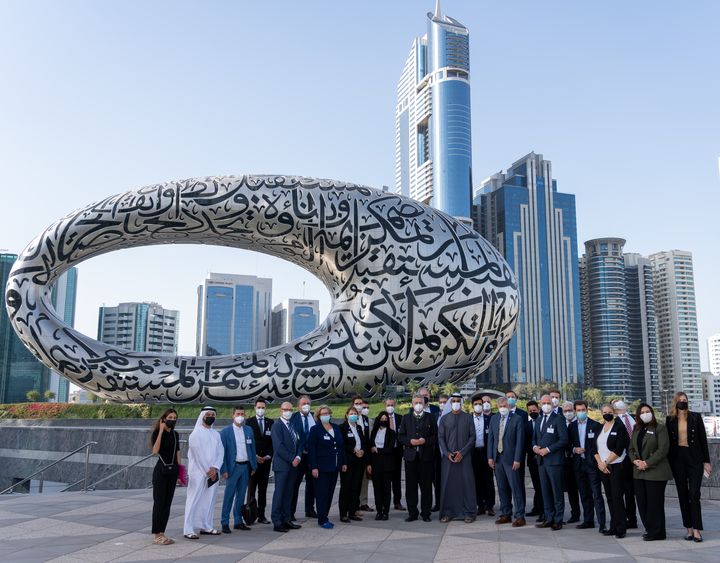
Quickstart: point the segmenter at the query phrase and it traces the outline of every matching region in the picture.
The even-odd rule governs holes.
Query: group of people
[[[601,534],[625,538],[627,529],[637,527],[637,511],[645,528],[643,540],[665,540],[664,492],[668,479],[675,479],[687,541],[702,542],[700,488],[703,475],[712,472],[702,416],[689,411],[687,395],[676,393],[665,425],[657,420],[652,406],[642,403],[632,417],[622,400],[602,406],[603,424],[589,418],[586,401],[563,402],[557,389],[527,404],[527,413],[517,406],[517,396],[511,391],[496,400],[496,413],[489,395],[472,396],[472,413],[466,412],[461,394],[441,395],[437,405],[431,405],[428,389],[419,389],[408,413],[397,413],[395,399],[387,399],[383,410],[371,421],[367,401],[356,395],[337,425],[330,406],[322,405],[313,411],[310,398],[302,395],[294,408],[291,402],[281,403],[279,420],[266,418],[266,401],[256,400],[254,416],[246,419],[244,407],[234,408],[232,423],[219,432],[214,429],[217,413],[211,406],[203,408],[189,437],[184,537],[193,541],[201,535],[229,534],[231,512],[235,530],[248,530],[255,519],[281,533],[300,528],[296,515],[300,486],[305,482],[304,508],[306,518],[316,518],[320,528],[333,529],[329,514],[338,479],[340,483],[338,505],[340,522],[360,521],[371,511],[377,520],[388,520],[391,508],[407,512],[406,521],[432,521],[431,513],[438,511],[441,523],[459,519],[471,524],[480,515],[496,516],[496,525],[526,526],[526,517],[537,516],[536,527],[557,530],[574,522],[580,530],[598,527]],[[176,412],[170,408],[156,421],[151,437],[152,451],[159,456],[153,475],[154,504],[152,526],[155,544],[166,545],[174,542],[164,534],[181,462]],[[212,524],[219,479],[226,480],[219,530]],[[527,465],[534,489],[532,510],[526,512],[525,469]],[[267,489],[271,468],[274,476],[274,490],[267,520]],[[247,503],[257,504],[257,513],[248,522]],[[373,483],[375,509],[369,506],[368,483]],[[402,504],[402,467],[405,471],[405,508]],[[570,504],[570,517],[565,520],[565,494]],[[496,484],[500,507],[495,510]]]

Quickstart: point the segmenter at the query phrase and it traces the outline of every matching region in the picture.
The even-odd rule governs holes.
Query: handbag
[[[168,463],[165,462],[160,454],[157,455],[162,463],[160,470],[162,475],[167,476],[177,476],[179,471],[178,464],[174,462]],[[177,434],[173,431],[175,443],[173,451],[173,456],[177,450]]]

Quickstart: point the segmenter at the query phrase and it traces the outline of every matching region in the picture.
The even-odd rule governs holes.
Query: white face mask
[[[626,407],[624,401],[620,400],[615,403],[614,408],[622,414],[625,412]]]
[[[462,404],[458,402],[455,402],[451,403],[451,409],[454,411],[459,411],[461,408]]]
[[[238,416],[234,418],[234,422],[239,426],[244,424],[245,418],[244,416]]]
[[[443,411],[446,404],[446,402],[439,402],[439,410],[442,411]]]
[[[560,401],[558,398],[552,396],[551,401],[553,407],[557,407],[559,405]]]
[[[575,416],[574,413],[575,412],[569,411],[563,413],[566,420],[571,421],[573,420]]]
[[[284,420],[289,421],[291,418],[293,413],[290,411],[285,410],[283,411],[282,411],[281,415]]]
[[[390,406],[386,407],[386,412],[389,414],[393,414],[395,411],[395,407],[393,406]]]
[[[421,403],[414,403],[413,406],[414,411],[418,414],[422,413],[424,410],[424,405]]]
[[[363,409],[362,407],[361,414],[364,416],[368,416],[369,412],[369,408],[364,407]]]
[[[304,404],[303,406],[302,404],[301,410],[303,414],[307,414],[310,412],[310,408],[311,408],[309,404]]]
[[[643,423],[648,424],[652,421],[653,415],[652,413],[646,412],[648,413],[644,413],[640,414],[640,418]]]
[[[500,414],[504,417],[508,415],[509,411],[510,410],[506,407],[501,407],[498,409]]]
[[[549,414],[553,409],[552,405],[546,403],[541,405],[541,409],[545,414]]]
[[[488,402],[484,402],[482,406],[484,411],[488,411],[487,412],[491,411],[492,407],[492,404]]]
[[[475,413],[480,414],[482,411],[483,410],[483,406],[479,404],[476,404],[472,406]]]
[[[261,417],[263,417],[265,413],[265,408],[257,408],[256,410],[255,408],[256,416]]]
[[[360,415],[362,410],[363,409],[362,404],[353,404],[354,407],[358,412]]]

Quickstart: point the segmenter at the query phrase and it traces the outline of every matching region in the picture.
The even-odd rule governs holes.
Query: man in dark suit
[[[563,476],[564,488],[567,494],[569,504],[571,508],[571,514],[566,523],[570,524],[575,523],[580,521],[580,501],[578,492],[578,488],[575,476],[572,441],[570,441],[565,451],[565,456]],[[569,426],[575,419],[575,412],[573,402],[565,401],[562,406],[562,413],[569,431]]]
[[[551,404],[553,408],[553,413],[562,415],[562,409],[561,402],[562,404],[561,396],[561,392],[557,389],[551,389],[549,393],[551,400]]]
[[[292,499],[297,473],[297,468],[301,461],[302,449],[300,436],[290,424],[293,408],[291,402],[282,402],[281,407],[281,419],[272,425],[271,436],[274,453],[272,463],[275,487],[273,495],[271,518],[276,532],[286,532],[292,529],[299,529],[301,526],[291,521],[292,513]]]
[[[435,418],[424,410],[425,404],[422,396],[416,395],[412,398],[413,411],[403,417],[397,438],[403,446],[403,456],[405,461],[406,483],[406,501],[409,515],[406,521],[416,521],[420,514],[425,522],[431,521],[432,486],[437,438],[437,423]],[[421,508],[418,512],[418,486],[421,494]]]
[[[481,515],[487,513],[492,516],[494,512],[495,491],[493,481],[493,471],[488,464],[487,448],[488,444],[488,435],[490,428],[491,415],[483,413],[483,397],[475,394],[472,398],[473,412],[473,420],[476,435],[474,448],[472,454],[472,462],[475,481],[477,504],[477,514]]]
[[[305,481],[305,516],[309,518],[316,518],[317,514],[314,508],[315,501],[314,488],[314,481],[309,464],[307,445],[310,430],[316,423],[313,415],[311,411],[311,402],[309,396],[303,394],[298,400],[297,410],[291,418],[290,423],[296,432],[300,436],[301,450],[301,461],[296,476],[296,481],[294,487],[291,506],[292,514],[292,520],[296,521],[296,511],[299,494],[299,489],[304,477]]]
[[[405,510],[401,503],[402,493],[401,481],[402,469],[403,449],[402,444],[396,439],[393,455],[394,465],[392,480],[392,491],[394,508],[397,510]],[[389,416],[389,428],[393,430],[397,436],[402,420],[402,416],[395,411],[396,407],[396,401],[393,397],[385,400],[385,409]]]
[[[524,423],[528,420],[528,416],[527,412],[517,406],[517,394],[511,390],[506,392],[505,396],[506,396],[508,403],[508,408],[510,409],[510,413],[514,415],[520,416]],[[526,505],[525,476],[526,466],[524,458],[519,469],[520,473],[521,481],[523,484],[522,490],[523,500],[523,504]]]
[[[441,461],[442,457],[440,453],[439,444],[436,442],[435,451],[435,458],[433,479],[434,495],[435,500],[431,510],[435,512],[439,511],[440,503],[441,477]],[[442,413],[439,406],[430,403],[430,394],[427,388],[423,387],[418,390],[418,394],[423,400],[424,409],[425,413],[429,413],[435,420],[437,424]],[[448,400],[447,395],[444,400]]]
[[[577,400],[574,404],[576,419],[568,426],[570,440],[572,448],[575,476],[583,508],[583,522],[577,525],[577,529],[589,529],[594,528],[593,508],[600,528],[600,533],[605,531],[606,516],[605,507],[601,489],[601,480],[595,457],[597,451],[596,440],[602,430],[602,424],[589,418],[587,403],[583,400]]]
[[[522,492],[524,484],[520,479],[520,468],[525,457],[526,446],[525,441],[525,421],[520,416],[511,414],[508,407],[508,402],[506,398],[500,397],[497,402],[499,412],[491,418],[488,439],[487,453],[489,466],[494,469],[496,477],[500,499],[500,515],[495,524],[512,523],[512,527],[521,527],[526,525],[525,514],[525,498]]]
[[[271,433],[273,420],[265,417],[266,403],[264,399],[258,399],[255,403],[255,416],[248,419],[247,426],[254,432],[257,461],[257,469],[250,479],[248,490],[248,504],[253,499],[257,499],[258,517],[258,523],[269,524],[266,515],[267,489],[271,467],[273,452]]]
[[[540,401],[542,416],[536,421],[533,442],[533,451],[537,456],[546,518],[544,522],[535,525],[538,527],[556,530],[562,529],[564,513],[564,500],[562,480],[565,455],[565,449],[569,443],[567,427],[563,417],[553,412],[552,402],[549,395],[543,395]]]
[[[541,484],[537,461],[537,457],[533,451],[533,439],[535,426],[535,422],[540,415],[540,408],[536,400],[529,400],[527,404],[528,415],[529,419],[526,423],[526,438],[527,464],[534,490],[532,511],[526,513],[526,516],[537,516],[537,522],[544,522],[545,516]]]
[[[357,395],[352,398],[352,403],[359,415],[358,423],[362,426],[365,436],[369,437],[371,432],[371,421],[369,417],[369,403],[361,395]],[[371,512],[375,510],[369,505],[368,490],[371,478],[366,471],[364,471],[361,485],[359,510],[365,512]]]

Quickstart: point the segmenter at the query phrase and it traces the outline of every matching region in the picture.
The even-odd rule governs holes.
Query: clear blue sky
[[[0,171],[2,175],[0,247],[17,252],[53,220],[95,200],[136,187],[190,176],[250,173],[300,174],[348,180],[377,187],[393,183],[395,87],[413,37],[423,34],[434,0],[338,1],[67,1],[0,0]],[[643,253],[678,248],[694,252],[701,353],[706,366],[706,336],[720,331],[720,252],[719,221],[720,91],[720,2],[528,0],[479,1],[444,0],[443,11],[464,23],[471,30],[474,184],[534,149],[552,161],[560,190],[577,194],[578,240],[611,235],[627,238],[627,250]],[[302,295],[302,280],[307,282],[305,297],[320,297],[323,316],[330,306],[326,291],[310,274],[280,261],[253,253],[205,247],[159,247],[112,253],[81,265],[76,327],[95,336],[98,306],[125,300],[154,300],[181,311],[181,352],[194,353],[195,288],[209,270],[274,277],[274,301]]]

